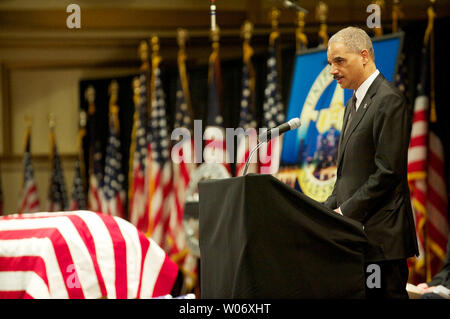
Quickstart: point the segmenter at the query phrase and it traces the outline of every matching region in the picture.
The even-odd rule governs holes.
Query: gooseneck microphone
[[[279,136],[290,130],[293,130],[297,128],[301,125],[300,119],[298,118],[293,118],[287,122],[282,124],[263,133],[259,135],[259,141],[263,142],[265,141],[269,141],[275,134],[275,136]]]
[[[246,175],[249,163],[252,157],[255,152],[264,142],[268,142],[269,140],[275,136],[279,136],[283,134],[288,131],[296,129],[300,127],[301,123],[299,118],[293,118],[287,122],[280,125],[274,128],[270,129],[263,133],[259,135],[258,140],[259,138],[259,143],[254,147],[250,153],[248,158],[245,164],[244,170],[242,176]]]

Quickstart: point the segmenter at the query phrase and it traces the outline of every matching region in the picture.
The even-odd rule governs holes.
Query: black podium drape
[[[200,217],[201,288],[202,298],[365,298],[365,280],[364,257],[368,244],[361,224],[351,219],[338,215],[319,203],[290,188],[270,175],[248,175],[243,177],[201,182],[199,186],[200,201],[199,205]]]

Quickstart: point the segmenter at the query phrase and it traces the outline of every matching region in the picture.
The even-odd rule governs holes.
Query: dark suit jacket
[[[407,179],[407,156],[411,127],[411,113],[408,108],[402,93],[380,74],[379,74],[369,88],[350,124],[345,136],[341,135],[339,142],[337,168],[337,179],[332,194],[324,204],[331,209],[340,207],[343,215],[354,219],[362,223],[369,241],[374,249],[367,254],[367,262],[371,262],[406,258],[418,254],[417,241]],[[345,111],[342,129],[346,126],[350,108],[347,104]]]

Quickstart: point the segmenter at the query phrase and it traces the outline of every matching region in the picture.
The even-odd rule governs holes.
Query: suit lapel
[[[379,86],[384,79],[383,75],[380,73],[375,79],[369,88],[352,120],[348,129],[344,137],[341,133],[339,142],[338,161],[338,166],[342,159],[343,154],[348,141],[350,137],[364,116],[368,109],[372,101],[373,97],[376,93]],[[348,105],[349,107],[351,103],[347,103],[343,127],[344,129],[348,119],[349,113],[350,113],[347,109]]]

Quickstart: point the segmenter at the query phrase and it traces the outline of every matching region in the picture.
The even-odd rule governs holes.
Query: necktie
[[[356,96],[354,93],[349,106],[350,108],[350,112],[346,126],[344,131],[344,135],[345,137],[348,127],[349,127],[352,120],[356,112],[356,100],[357,102]]]

